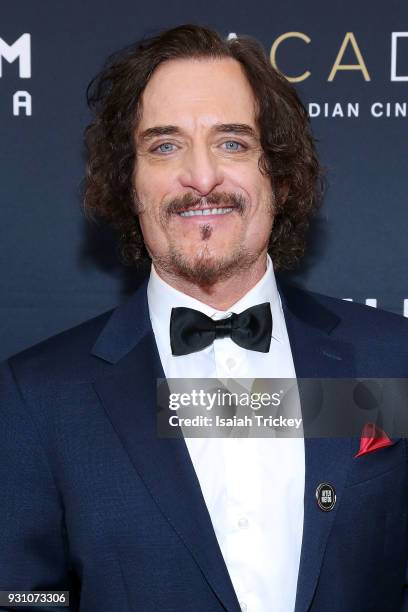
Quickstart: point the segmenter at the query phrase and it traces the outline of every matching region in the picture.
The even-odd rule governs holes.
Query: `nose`
[[[223,174],[219,163],[215,156],[207,146],[204,144],[190,148],[183,158],[179,179],[182,186],[186,188],[193,189],[201,195],[206,195],[223,182]]]

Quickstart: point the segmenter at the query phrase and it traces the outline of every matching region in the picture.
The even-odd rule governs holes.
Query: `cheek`
[[[271,220],[272,224],[272,218],[274,214],[275,203],[275,198],[273,190],[269,178],[264,176],[260,175],[259,184],[259,190],[258,199],[262,215]]]
[[[143,160],[141,160],[134,174],[134,181],[135,189],[139,199],[146,209],[153,211],[158,215],[164,202],[169,200],[170,195],[175,192],[176,186],[171,173],[165,167],[153,167],[148,163]]]
[[[238,166],[230,169],[229,176],[231,184],[244,191],[251,201],[253,205],[257,207],[265,202],[270,202],[272,198],[272,189],[269,177],[267,177],[261,173],[258,167],[258,162],[254,160],[251,164]]]
[[[167,242],[166,236],[161,226],[154,216],[154,213],[149,209],[139,215],[139,222],[145,245],[150,255],[154,254],[159,255],[165,251],[165,245]]]
[[[142,156],[137,161],[133,176],[135,189],[139,199],[142,203],[146,205],[151,203],[155,196],[155,192],[158,184],[157,177],[150,166]]]
[[[268,180],[263,183],[260,187],[259,182],[254,192],[254,207],[248,221],[249,228],[248,228],[250,235],[257,235],[261,238],[269,235],[272,229],[274,212],[273,214],[273,204],[274,198],[272,189]]]
[[[158,185],[154,181],[149,181],[149,177],[145,176],[142,180],[135,180],[135,191],[139,202],[140,212],[140,224],[152,223],[154,220],[158,221],[159,217],[161,197],[161,193]]]

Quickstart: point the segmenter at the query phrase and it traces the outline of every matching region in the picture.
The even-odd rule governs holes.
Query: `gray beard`
[[[157,269],[161,269],[172,276],[183,279],[193,284],[203,287],[211,287],[218,282],[227,280],[236,274],[240,271],[249,269],[258,259],[259,254],[251,252],[241,247],[228,256],[218,258],[202,256],[197,256],[191,259],[187,258],[172,245],[167,256],[153,258],[153,263]]]

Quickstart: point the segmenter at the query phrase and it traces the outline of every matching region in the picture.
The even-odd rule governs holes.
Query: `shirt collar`
[[[154,328],[169,329],[171,310],[175,307],[185,307],[194,309],[199,311],[215,320],[224,318],[232,312],[239,314],[248,308],[260,303],[269,302],[271,306],[273,325],[272,337],[279,341],[283,341],[283,311],[270,256],[267,254],[267,267],[265,273],[255,286],[227,310],[223,311],[218,310],[176,289],[164,281],[158,274],[152,264],[147,290],[147,294],[150,317]]]

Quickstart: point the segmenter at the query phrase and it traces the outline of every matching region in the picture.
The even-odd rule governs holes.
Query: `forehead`
[[[213,59],[195,59],[171,60],[163,63],[155,70],[143,93],[141,109],[141,119],[138,130],[158,125],[177,124],[187,129],[195,127],[199,124],[205,126],[218,122],[227,123],[247,123],[255,128],[255,99],[251,87],[239,62],[231,58]]]

